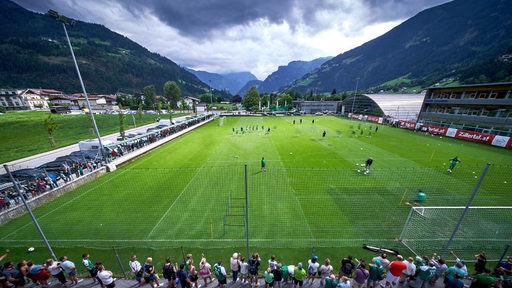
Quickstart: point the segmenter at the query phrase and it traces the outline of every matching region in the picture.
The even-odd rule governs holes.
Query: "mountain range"
[[[444,80],[452,84],[470,84],[512,81],[512,33],[512,2],[508,0],[456,0],[423,11],[383,35],[360,46],[337,56],[321,65],[321,67],[297,80],[286,88],[305,93],[309,90],[327,92],[334,90],[342,91],[353,90],[358,84],[360,89],[379,89],[391,87],[414,86],[426,88]]]
[[[145,86],[154,85],[157,94],[161,94],[165,81],[175,81],[184,95],[208,94],[209,87],[194,75],[188,72],[169,59],[150,51],[127,38],[100,25],[78,21],[67,29],[86,88],[92,93],[141,92]],[[8,0],[0,0],[0,88],[40,87],[56,89],[71,93],[81,91],[80,85],[61,23],[46,15],[29,11]]]
[[[243,95],[253,84],[262,93],[278,92],[290,89],[299,92],[331,93],[331,91],[353,91],[355,87],[372,91],[389,90],[398,91],[404,87],[416,87],[420,89],[434,85],[465,84],[512,81],[512,4],[510,0],[456,0],[422,11],[385,34],[360,46],[331,58],[321,58],[310,61],[293,61],[279,68],[262,82],[248,72],[221,74],[186,69],[159,54],[153,53],[131,40],[100,25],[76,21],[76,25],[67,28],[87,90],[94,93],[141,92],[146,86],[154,85],[156,93],[160,95],[165,81],[176,81],[184,95],[200,96],[211,92],[229,98],[228,93]],[[81,90],[69,51],[62,26],[47,15],[31,12],[8,0],[0,0],[0,88],[40,87],[58,89],[67,92],[76,92]]]
[[[228,91],[231,95],[236,95],[241,88],[248,82],[258,79],[251,72],[243,72],[222,74],[214,73],[186,68],[187,71],[193,74],[197,77],[203,82],[207,84],[211,85],[211,88],[223,91]]]

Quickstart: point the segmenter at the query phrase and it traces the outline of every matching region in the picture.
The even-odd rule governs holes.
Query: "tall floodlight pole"
[[[353,115],[354,111],[355,103],[358,87],[358,83],[360,78],[356,78],[356,86],[354,94],[352,106],[351,112]]]
[[[108,157],[106,157],[103,144],[102,143],[100,134],[97,127],[94,115],[92,111],[87,92],[86,91],[81,75],[75,56],[73,50],[68,34],[66,26],[68,23],[68,19],[66,16],[60,15],[55,10],[49,10],[48,15],[62,23],[62,24],[68,44],[74,63],[84,95],[86,102],[87,110],[88,108],[92,121],[94,130],[97,137],[102,157],[106,164],[108,161]],[[70,24],[71,26],[75,23],[73,19]]]
[[[27,202],[26,203],[25,197],[26,196],[22,195],[21,190],[18,185],[18,182],[15,180],[8,167],[5,163],[4,167],[10,179],[14,186],[15,190],[18,194],[22,201],[37,229],[52,257],[57,262],[57,258],[51,247],[51,246],[48,241],[38,222],[33,214],[31,209]]]
[[[213,100],[212,87],[211,80],[209,80],[209,85],[211,100],[211,104],[213,107]]]

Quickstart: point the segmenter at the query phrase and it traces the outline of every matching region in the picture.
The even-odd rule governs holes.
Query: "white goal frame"
[[[455,233],[453,238],[456,243],[449,244],[456,249],[462,249],[469,248],[478,250],[483,248],[488,249],[500,249],[511,243],[512,235],[512,206],[436,206],[428,207],[418,206],[416,207],[411,207],[400,236],[398,240],[410,250],[417,255],[422,255],[424,251],[438,251],[444,247],[449,241],[452,233]],[[463,219],[460,218],[466,207],[468,210]],[[482,211],[487,209],[487,213]]]

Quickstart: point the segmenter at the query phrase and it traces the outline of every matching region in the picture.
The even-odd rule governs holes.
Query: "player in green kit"
[[[264,157],[262,157],[261,162],[261,170],[262,172],[266,172],[266,163]]]
[[[455,156],[455,157],[450,159],[449,162],[450,160],[450,166],[449,164],[448,172],[450,172],[451,173],[453,169],[454,169],[457,164],[457,163],[461,162],[459,158],[457,157],[459,156]]]

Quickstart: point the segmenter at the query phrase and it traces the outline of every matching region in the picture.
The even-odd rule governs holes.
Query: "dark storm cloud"
[[[371,12],[369,21],[370,23],[379,22],[392,21],[398,19],[404,19],[409,18],[427,8],[439,5],[443,3],[449,2],[449,0],[361,0],[367,8]]]
[[[131,12],[133,19],[139,19],[149,14],[157,17],[160,21],[177,30],[182,35],[194,38],[207,36],[213,31],[219,31],[238,25],[248,25],[254,21],[263,20],[276,24],[287,23],[294,30],[298,23],[314,28],[318,26],[323,28],[326,24],[316,17],[314,13],[336,11],[345,14],[358,13],[352,9],[362,9],[367,11],[366,16],[361,22],[370,24],[408,18],[426,8],[446,2],[448,0],[360,0],[356,1],[330,0],[319,1],[311,0],[207,0],[155,0],[151,1],[129,0],[110,0],[102,3],[108,3],[112,6],[118,5]],[[14,1],[29,9],[45,13],[49,9],[62,9],[62,13],[72,17],[91,18],[91,15],[82,15],[80,11],[73,10],[73,6],[89,6],[86,1],[82,2],[75,0],[50,0],[46,1],[34,0],[16,0]],[[361,3],[362,7],[356,8],[355,3]],[[90,1],[91,4],[97,1]],[[90,9],[94,9],[92,4]]]
[[[239,25],[248,25],[255,21],[264,20],[274,24],[279,24],[286,22],[294,29],[295,24],[299,22],[311,23],[310,18],[308,14],[313,14],[315,10],[330,9],[334,8],[334,4],[324,3],[325,1],[269,0],[258,1],[248,0],[202,0],[198,1],[182,0],[176,1],[153,1],[141,3],[137,1],[131,1],[129,6],[145,5],[139,9],[148,9],[163,22],[179,30],[181,34],[187,35],[190,37],[197,37],[204,36],[215,30],[221,30]]]
[[[229,72],[250,71],[262,79],[279,67],[295,60],[311,60],[318,57],[333,56],[346,51],[383,34],[394,26],[427,8],[447,2],[447,0],[12,0],[25,8],[43,13],[53,9],[70,18],[103,25],[110,29],[126,36],[152,51],[157,52],[186,67],[218,73]]]

